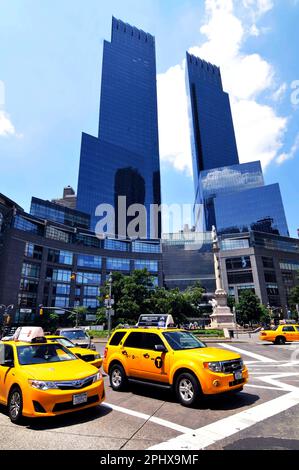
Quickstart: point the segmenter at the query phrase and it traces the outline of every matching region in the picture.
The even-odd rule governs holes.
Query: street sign
[[[109,318],[109,316],[111,317],[115,315],[115,311],[112,309],[107,309],[106,312],[106,318]]]
[[[20,313],[32,313],[32,309],[28,309],[25,308],[21,309],[20,308]]]
[[[96,315],[90,314],[86,314],[86,321],[96,321],[97,318]]]

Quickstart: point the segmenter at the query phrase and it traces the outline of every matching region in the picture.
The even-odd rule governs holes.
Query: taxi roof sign
[[[28,342],[32,342],[35,339],[44,337],[44,333],[43,328],[39,327],[33,327],[27,326],[29,327],[19,327],[16,331],[13,337],[14,341]]]
[[[174,321],[172,315],[166,314],[142,314],[139,318],[137,325],[139,327],[151,327],[164,328],[173,327],[174,325]]]

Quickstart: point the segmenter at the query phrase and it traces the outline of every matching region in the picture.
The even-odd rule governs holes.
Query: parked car
[[[65,347],[69,349],[78,357],[86,362],[88,362],[92,365],[98,368],[102,367],[102,359],[100,354],[96,351],[86,348],[82,348],[77,346],[71,341],[65,337],[61,336],[51,335],[46,335],[46,338],[48,341],[60,343]]]
[[[88,334],[84,329],[80,328],[60,328],[56,330],[55,335],[57,336],[61,336],[65,337],[71,341],[77,346],[81,347],[82,348],[87,348],[91,349],[95,351],[96,349],[95,345],[92,341],[93,337],[88,335]]]
[[[103,364],[104,371],[109,374],[111,387],[116,391],[124,390],[128,382],[132,382],[163,387],[174,390],[178,399],[182,405],[190,407],[194,405],[198,399],[204,395],[214,395],[231,391],[238,392],[242,390],[248,379],[248,371],[240,355],[233,352],[217,348],[208,347],[200,341],[190,332],[181,329],[151,327],[143,328],[134,328],[115,331],[108,343],[105,350]]]
[[[103,379],[98,369],[75,356],[70,350],[58,343],[50,342],[40,333],[41,328],[27,327],[19,330],[18,337],[11,341],[0,341],[0,403],[7,406],[10,419],[14,423],[20,422],[22,416],[31,417],[48,417],[97,406],[105,399],[105,393]]]

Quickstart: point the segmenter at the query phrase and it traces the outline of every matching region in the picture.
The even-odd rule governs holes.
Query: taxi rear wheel
[[[190,373],[185,372],[179,375],[176,381],[176,385],[175,389],[177,398],[183,406],[190,407],[194,405],[199,399],[201,394],[201,389],[199,384],[196,378]]]
[[[9,395],[8,404],[8,411],[10,420],[14,423],[18,423],[20,422],[22,418],[23,402],[21,390],[17,387],[14,387],[11,391]]]
[[[275,343],[276,344],[280,345],[284,345],[286,342],[286,341],[285,337],[281,336],[280,336],[276,338]]]
[[[110,384],[113,390],[115,391],[119,391],[124,390],[127,384],[127,378],[123,367],[119,364],[114,364],[111,368],[109,372]]]

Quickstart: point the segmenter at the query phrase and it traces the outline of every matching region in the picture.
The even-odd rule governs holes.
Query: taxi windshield
[[[18,358],[20,365],[41,364],[70,361],[73,360],[77,360],[77,357],[65,348],[59,344],[55,344],[42,344],[21,346],[17,347]]]
[[[86,340],[87,338],[86,334],[81,330],[68,330],[62,332],[65,337],[71,340]]]
[[[67,348],[74,348],[75,346],[73,342],[68,339],[64,338],[53,338],[50,340],[58,343]]]
[[[193,349],[206,348],[205,344],[198,340],[192,333],[180,331],[173,331],[171,332],[164,332],[163,335],[173,350],[184,350]]]

